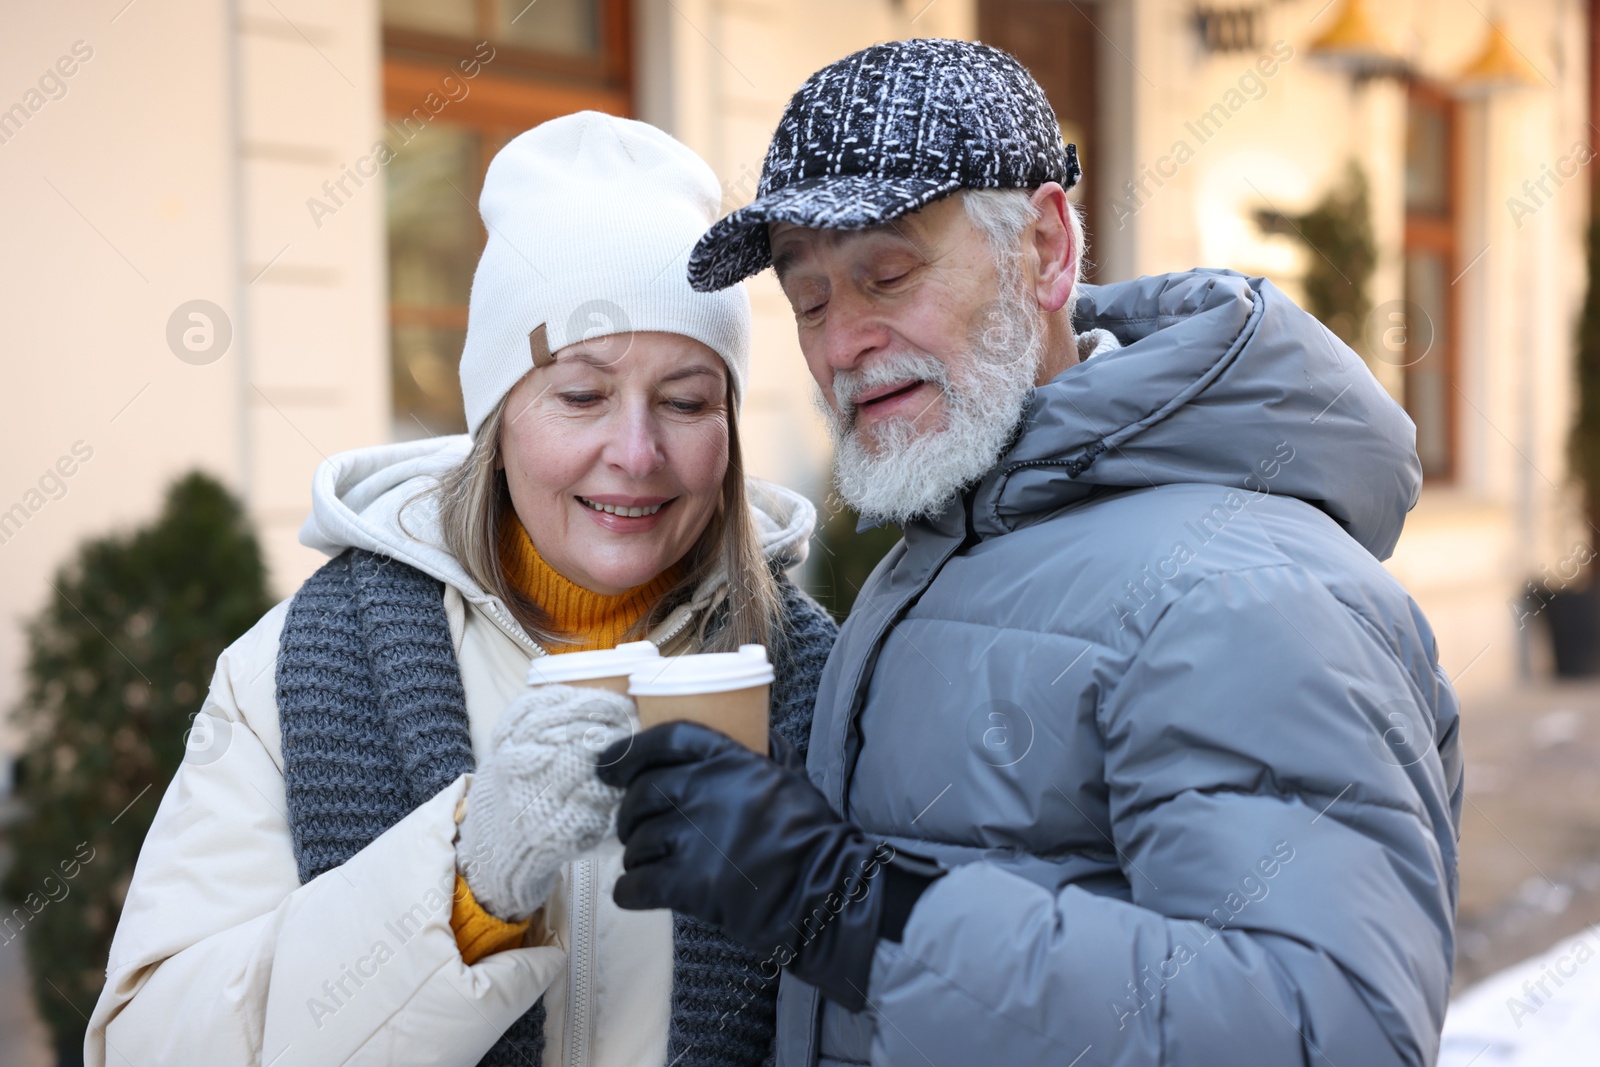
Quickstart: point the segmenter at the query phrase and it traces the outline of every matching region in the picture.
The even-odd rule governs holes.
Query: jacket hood
[[[976,488],[971,504],[975,530],[986,538],[1023,526],[1105,489],[1130,489],[1177,483],[1211,483],[1258,494],[1266,491],[1290,495],[1319,507],[1379,560],[1391,554],[1422,483],[1413,423],[1353,351],[1268,281],[1224,270],[1198,270],[1100,286],[1082,286],[1073,314],[1076,331],[1109,330],[1121,344],[1063,372],[1034,392],[1015,445]]]
[[[472,438],[463,434],[363,448],[339,453],[319,464],[313,477],[312,508],[299,533],[299,542],[333,557],[351,546],[403,561],[458,589],[466,599],[475,603],[501,605],[498,598],[483,590],[446,548],[440,535],[436,498],[428,491],[470,452]],[[816,516],[814,505],[802,495],[774,484],[747,477],[747,491],[760,543],[767,558],[785,569],[804,563]],[[703,605],[726,579],[719,576],[697,592],[694,601]]]

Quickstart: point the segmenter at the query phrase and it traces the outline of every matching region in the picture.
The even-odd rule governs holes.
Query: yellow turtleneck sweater
[[[558,653],[608,649],[620,643],[626,631],[647,614],[648,610],[682,578],[682,564],[675,564],[649,581],[617,595],[596,594],[567,579],[542,559],[521,523],[511,514],[500,524],[499,559],[510,582],[548,613],[557,629],[575,643],[561,645],[551,651]]]
[[[547,612],[556,629],[571,641],[550,651],[560,653],[615,648],[624,634],[647,613],[651,606],[681,579],[682,565],[676,563],[650,581],[616,595],[597,594],[567,579],[542,559],[519,520],[509,513],[500,525],[498,551],[500,562],[510,582]],[[464,962],[470,965],[492,953],[519,945],[532,919],[508,923],[489,914],[476,902],[464,878],[458,872],[451,923]]]

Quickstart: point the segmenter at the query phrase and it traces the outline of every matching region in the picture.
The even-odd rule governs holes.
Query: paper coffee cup
[[[637,666],[629,677],[627,692],[634,698],[643,729],[669,721],[694,721],[720,731],[756,752],[768,755],[769,697],[774,674],[763,645],[742,645],[737,652],[668,657]]]
[[[532,660],[527,676],[528,685],[564,684],[582,687],[600,688],[627,695],[630,672],[651,663],[661,662],[658,648],[648,640],[621,644],[612,649],[541,656]]]

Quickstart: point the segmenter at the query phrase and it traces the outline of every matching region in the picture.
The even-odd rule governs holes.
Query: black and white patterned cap
[[[883,224],[961,188],[1035,188],[1051,180],[1071,189],[1081,173],[1074,145],[1064,145],[1054,112],[1039,85],[1014,57],[989,45],[949,39],[913,39],[872,46],[838,61],[812,75],[790,99],[766,156],[755,201],[714,224],[694,247],[687,270],[692,287],[703,292],[726,288],[765,269],[771,261],[767,224],[786,222],[813,228],[854,229]]]

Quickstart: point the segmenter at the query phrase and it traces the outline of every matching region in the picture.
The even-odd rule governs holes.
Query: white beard
[[[839,412],[831,411],[818,390],[816,401],[827,421],[836,446],[834,472],[838,491],[867,520],[904,526],[910,520],[938,515],[957,495],[990,471],[1008,446],[1026,408],[1045,351],[1040,312],[1018,285],[1005,285],[1006,295],[980,310],[965,357],[949,365],[930,354],[916,351],[898,352],[877,360],[861,371],[837,371],[832,382]],[[907,379],[929,380],[940,389],[944,402],[945,426],[920,432],[909,418],[890,418],[873,426],[871,448],[863,441],[852,399],[867,390]]]

